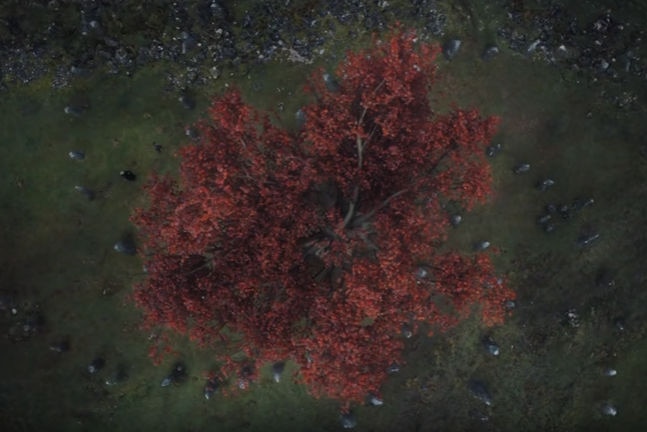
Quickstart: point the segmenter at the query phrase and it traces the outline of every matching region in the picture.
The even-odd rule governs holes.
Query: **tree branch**
[[[368,213],[358,218],[357,222],[362,223],[367,220],[371,218],[376,212],[387,206],[390,201],[394,199],[398,196],[408,192],[408,189],[403,189],[397,192],[396,192],[387,198],[377,207]]]
[[[359,187],[356,185],[353,192],[353,196],[349,205],[349,208],[344,218],[343,223],[343,228],[346,228],[354,216],[359,192]]]
[[[433,173],[440,164],[451,152],[457,148],[457,144],[453,143],[445,149],[445,150],[436,161],[432,164],[430,173]]]
[[[362,169],[363,159],[364,143],[360,135],[357,131],[356,137],[356,141],[358,156],[358,171]],[[367,107],[364,107],[363,111],[359,118],[357,122],[358,128],[362,122],[363,123],[364,118],[367,111]]]

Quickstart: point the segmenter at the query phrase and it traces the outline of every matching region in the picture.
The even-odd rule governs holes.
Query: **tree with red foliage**
[[[440,250],[449,228],[446,204],[461,205],[466,211],[489,197],[492,179],[484,151],[494,132],[497,119],[481,117],[476,110],[457,110],[441,115],[431,111],[429,98],[438,48],[417,42],[415,35],[399,32],[365,52],[351,53],[335,72],[338,81],[312,79],[309,88],[315,101],[302,109],[307,120],[296,137],[274,126],[269,118],[243,102],[235,90],[213,101],[206,121],[200,123],[201,142],[181,148],[180,179],[155,176],[147,187],[151,205],[134,213],[133,220],[141,235],[147,278],[135,288],[135,300],[142,309],[146,323],[185,334],[205,345],[223,341],[238,341],[234,351],[240,361],[224,358],[223,373],[238,375],[240,385],[252,377],[256,363],[289,359],[299,366],[299,377],[315,396],[329,396],[347,403],[363,401],[369,393],[377,394],[391,364],[401,362],[405,335],[419,331],[422,323],[429,333],[450,327],[478,307],[487,326],[503,322],[505,301],[515,295],[495,274],[489,254],[464,255]]]

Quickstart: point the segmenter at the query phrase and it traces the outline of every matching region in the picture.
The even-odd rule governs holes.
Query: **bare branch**
[[[387,198],[377,207],[368,213],[360,217],[357,222],[361,223],[371,218],[375,213],[383,208],[388,205],[390,201],[394,199],[398,196],[408,192],[408,189],[403,189],[397,192],[396,192]]]
[[[354,216],[357,201],[359,192],[359,187],[356,185],[353,192],[353,197],[349,205],[349,208],[346,215],[345,215],[343,223],[343,227],[346,228]]]
[[[361,170],[363,162],[363,159],[364,143],[358,131],[357,135],[356,140],[358,156],[358,170]],[[365,115],[367,111],[367,107],[364,107],[363,111],[359,118],[357,122],[357,126],[359,127],[363,122]]]
[[[385,84],[385,79],[383,78],[373,91],[375,94],[379,90],[381,86]]]

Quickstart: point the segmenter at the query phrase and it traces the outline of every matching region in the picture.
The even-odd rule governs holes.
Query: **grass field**
[[[518,292],[517,307],[504,327],[484,330],[474,318],[446,334],[429,339],[416,335],[409,344],[406,367],[385,384],[383,408],[357,407],[359,431],[503,430],[637,430],[647,425],[646,398],[642,381],[647,374],[645,326],[647,235],[647,160],[641,153],[647,126],[640,101],[632,111],[605,104],[602,91],[619,91],[613,84],[579,82],[575,75],[506,51],[487,64],[478,58],[490,34],[486,28],[466,32],[459,56],[452,62],[438,58],[439,81],[433,97],[441,111],[452,101],[461,107],[474,107],[502,119],[496,142],[503,144],[503,152],[491,161],[495,175],[495,193],[488,204],[465,216],[461,225],[451,233],[447,247],[469,251],[474,242],[485,238],[498,248],[497,267]],[[234,84],[242,89],[249,103],[275,111],[281,102],[285,107],[278,121],[291,128],[295,111],[305,99],[301,89],[309,73],[320,66],[274,62],[230,77],[227,72],[199,95],[196,110],[184,110],[175,93],[164,91],[163,66],[143,68],[133,78],[95,74],[62,91],[50,91],[41,83],[7,91],[0,102],[0,245],[0,294],[15,299],[15,312],[0,309],[0,328],[7,337],[0,339],[0,414],[5,430],[55,430],[260,431],[339,430],[337,403],[312,399],[303,388],[288,381],[274,384],[268,372],[249,391],[235,397],[203,399],[204,374],[214,367],[212,354],[177,338],[177,352],[157,367],[148,359],[149,335],[139,329],[139,315],[129,299],[132,284],[143,276],[140,259],[115,253],[113,243],[134,230],[127,219],[133,208],[145,204],[140,188],[151,171],[172,172],[178,167],[173,153],[188,140],[184,128],[200,116],[211,96]],[[568,220],[559,220],[555,232],[545,234],[535,222],[546,204],[591,198],[596,202]],[[189,380],[183,385],[164,389],[160,383],[178,358],[188,365]],[[469,395],[465,384],[474,376],[486,381],[495,401],[489,408]],[[489,357],[479,342],[484,334],[489,334],[502,346],[499,357]],[[106,367],[96,375],[87,374],[87,366],[97,355],[106,359]],[[123,366],[129,379],[110,387],[104,382]],[[576,245],[581,234],[600,233],[600,238],[587,248]],[[551,176],[557,184],[545,193],[534,189],[536,181]],[[70,351],[62,354],[49,350],[50,343],[69,338]],[[619,409],[616,417],[603,416],[598,408],[609,400]],[[63,113],[69,104],[89,106],[79,117]],[[511,168],[522,161],[532,164],[529,173],[514,175]],[[73,188],[79,184],[97,193],[91,202]],[[128,168],[139,176],[136,182],[126,182],[118,174]],[[85,152],[85,160],[71,160],[67,154],[74,149]],[[615,284],[596,283],[601,273],[612,274]],[[640,82],[625,84],[644,100]],[[605,366],[618,369],[617,377],[603,376]],[[479,413],[489,415],[489,422],[480,422]],[[154,151],[153,142],[162,145],[161,154]],[[618,317],[625,323],[622,331],[616,326]],[[571,308],[578,318],[567,321]]]

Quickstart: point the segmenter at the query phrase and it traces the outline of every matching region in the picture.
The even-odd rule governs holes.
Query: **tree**
[[[208,119],[200,123],[201,141],[180,149],[180,179],[155,176],[146,187],[151,205],[135,212],[132,218],[141,236],[147,277],[135,289],[135,301],[143,311],[146,324],[186,334],[203,345],[236,340],[237,360],[223,358],[223,374],[237,376],[241,386],[252,377],[259,363],[290,359],[299,366],[299,376],[315,396],[329,396],[347,403],[364,401],[368,393],[378,394],[390,364],[401,362],[405,337],[424,328],[429,334],[451,327],[478,307],[487,326],[501,323],[505,317],[504,302],[515,295],[496,275],[488,253],[468,255],[440,251],[450,226],[446,205],[461,205],[466,211],[485,201],[491,191],[491,171],[483,151],[494,133],[497,118],[484,118],[475,110],[459,110],[441,115],[430,110],[429,91],[434,79],[436,47],[417,42],[415,35],[399,32],[365,52],[353,53],[325,81],[313,76],[308,88],[314,101],[303,109],[307,121],[296,135],[275,127],[267,116],[245,104],[236,90],[215,99],[208,112]]]

